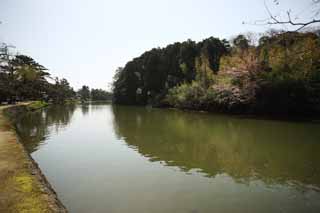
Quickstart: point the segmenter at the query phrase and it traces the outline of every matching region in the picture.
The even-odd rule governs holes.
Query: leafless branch
[[[315,14],[310,21],[302,22],[294,21],[291,16],[291,10],[289,10],[286,12],[287,16],[286,20],[284,20],[284,21],[279,18],[281,18],[279,14],[279,16],[274,15],[269,8],[266,2],[266,0],[264,0],[264,5],[269,17],[269,18],[262,20],[258,20],[254,22],[254,25],[288,25],[298,27],[293,31],[299,31],[308,26],[313,24],[320,23],[320,19],[315,17],[320,13],[320,10],[315,13]],[[315,4],[320,4],[320,0],[312,0],[312,3]],[[279,3],[279,1],[278,0],[274,0],[274,2],[277,6]]]

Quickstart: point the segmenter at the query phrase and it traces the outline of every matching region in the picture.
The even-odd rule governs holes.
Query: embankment
[[[0,212],[26,212],[30,213],[49,212],[67,212],[67,210],[59,200],[53,189],[40,170],[37,164],[25,150],[23,146],[19,141],[14,129],[11,125],[8,116],[12,118],[16,117],[28,111],[28,106],[22,104],[18,106],[0,106]]]

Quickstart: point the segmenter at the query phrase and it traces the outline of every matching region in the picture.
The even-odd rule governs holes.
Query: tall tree
[[[78,92],[79,95],[81,100],[81,101],[85,102],[83,101],[88,101],[90,98],[90,90],[88,86],[84,85],[82,87]]]

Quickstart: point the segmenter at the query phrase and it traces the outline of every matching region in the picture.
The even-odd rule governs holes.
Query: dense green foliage
[[[40,100],[51,101],[57,103],[61,103],[68,99],[75,97],[75,93],[66,79],[52,79],[46,68],[38,63],[30,57],[25,55],[10,55],[6,45],[2,45],[0,49],[0,102],[6,102],[13,103],[17,101],[34,100]],[[49,80],[54,81],[54,83],[50,83]]]
[[[255,43],[248,36],[240,35],[233,39],[230,45],[228,41],[215,38],[210,38],[198,43],[189,40],[185,42],[172,44],[162,49],[153,49],[127,63],[125,67],[118,69],[114,78],[113,90],[115,103],[126,104],[150,104],[158,106],[170,106],[189,109],[246,113],[293,114],[312,114],[320,112],[320,37],[313,33],[281,32],[268,32]]]
[[[114,102],[124,104],[142,104],[142,105],[150,103],[155,104],[159,104],[166,95],[169,89],[183,82],[191,83],[195,79],[197,74],[196,70],[196,66],[201,66],[205,64],[208,70],[218,73],[221,56],[228,53],[229,49],[229,42],[212,37],[197,43],[190,40],[182,43],[175,43],[164,48],[153,49],[127,63],[125,67],[118,69],[115,76],[114,89]]]
[[[101,89],[91,89],[91,100],[94,101],[104,101],[111,100],[112,98],[112,93],[109,92]]]
[[[80,98],[82,102],[88,101],[90,98],[90,90],[88,86],[85,85],[84,84],[80,90],[78,90],[77,94],[78,92],[78,95]]]
[[[111,100],[112,98],[112,93],[109,92],[101,89],[91,89],[91,92],[89,87],[85,85],[84,84],[80,90],[78,90],[78,96],[79,96],[81,101],[83,102],[90,101],[104,101]]]

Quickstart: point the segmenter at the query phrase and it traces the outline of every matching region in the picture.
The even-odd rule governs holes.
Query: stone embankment
[[[0,212],[24,213],[61,212],[63,213],[68,211],[59,200],[56,194],[36,163],[26,151],[20,142],[6,114],[10,116],[16,116],[21,113],[27,112],[29,107],[25,104],[21,104],[17,106],[0,106]]]

